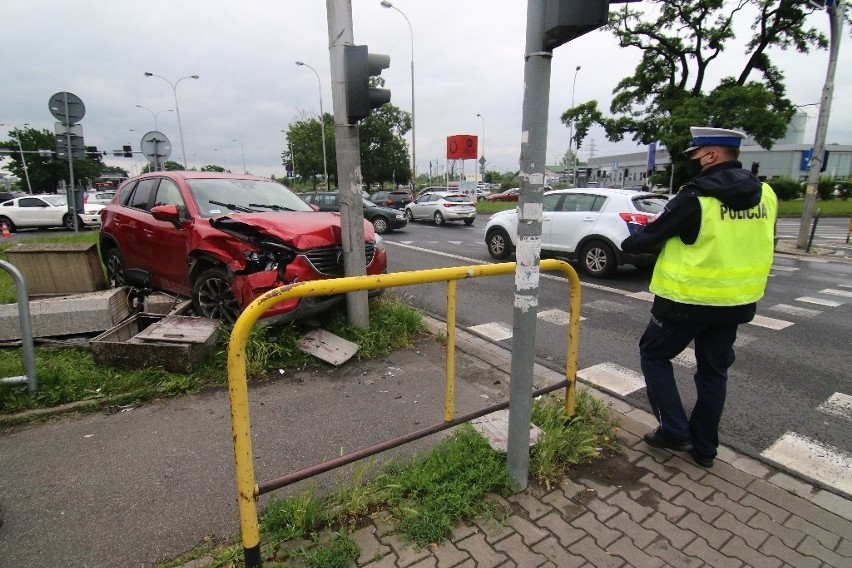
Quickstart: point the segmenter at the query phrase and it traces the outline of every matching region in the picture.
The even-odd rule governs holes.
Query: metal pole
[[[21,156],[22,166],[24,171],[26,183],[27,183],[28,193],[32,195],[32,190],[30,180],[28,173],[28,169],[25,158],[24,152],[17,127],[15,127],[15,136],[18,143]],[[28,122],[23,125],[27,126]]]
[[[319,74],[312,66],[301,61],[296,61],[296,66],[305,66],[312,70],[317,78],[319,95],[320,115],[320,122],[323,158],[323,163],[324,181],[326,189],[329,189],[329,184],[327,166],[327,160],[325,134],[323,105],[322,100],[322,95],[321,80]]]
[[[346,106],[346,80],[344,54],[344,45],[354,45],[351,0],[326,0],[328,19],[328,35],[330,47],[330,69],[334,114],[337,168],[342,235],[344,271],[346,276],[366,275],[366,264],[363,207],[359,126],[348,124],[348,110]],[[348,324],[365,329],[369,327],[368,293],[362,290],[346,293]]]
[[[177,115],[183,162],[186,171],[188,168],[185,149],[181,118],[177,94],[177,87],[180,82],[185,79],[199,79],[199,75],[193,75],[180,78],[180,79],[173,84],[170,80],[160,75],[154,74],[149,72],[145,72],[144,75],[148,77],[152,76],[161,78],[171,86],[173,90],[175,105],[175,110]]]
[[[524,89],[520,165],[521,188],[518,207],[519,217],[516,262],[509,419],[507,463],[510,482],[518,491],[528,485],[529,444],[536,327],[539,289],[539,268],[541,248],[542,208],[552,52],[544,50],[545,0],[528,0],[524,74],[524,85],[537,87]]]
[[[485,163],[484,161],[485,157],[485,117],[478,113],[476,117],[480,117],[482,121],[482,141],[481,158],[483,159],[483,163],[480,165],[479,170],[481,178],[480,178],[484,183]]]
[[[804,199],[804,204],[797,242],[797,249],[804,249],[808,247],[808,231],[816,199],[820,171],[824,165],[825,142],[834,87],[834,78],[838,58],[845,8],[843,0],[836,0],[832,6],[826,8],[829,17],[830,31],[830,48],[829,59],[819,112],[813,152]]]
[[[242,161],[244,169],[244,174],[248,173],[246,168],[245,157],[244,146],[242,142],[236,139],[232,141],[239,143],[241,147],[242,157]]]
[[[577,187],[576,172],[576,166],[577,158],[576,153],[578,149],[578,144],[574,144],[573,137],[574,139],[574,122],[572,119],[569,129],[569,149],[571,149],[571,163],[572,183],[574,187]],[[575,91],[577,75],[582,66],[576,66],[572,87],[571,109],[573,108],[575,103]],[[572,143],[574,147],[572,149]]]
[[[79,218],[77,209],[76,190],[74,177],[73,160],[73,154],[71,142],[71,129],[69,108],[68,93],[64,91],[63,96],[65,115],[65,120],[66,140],[68,151],[69,174],[70,180],[70,188],[66,193],[68,202],[71,204],[70,211],[73,216],[74,226],[75,233],[79,232]]]
[[[410,31],[411,49],[411,105],[412,109],[411,113],[412,117],[412,187],[416,186],[417,173],[416,148],[416,131],[415,108],[415,97],[414,44],[414,38],[413,29],[409,20],[406,15],[402,11],[387,0],[383,0],[380,4],[384,7],[394,9],[402,15],[408,25]]]

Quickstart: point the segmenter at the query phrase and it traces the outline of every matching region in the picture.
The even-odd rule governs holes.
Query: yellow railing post
[[[456,299],[456,280],[451,280],[447,282],[447,319],[446,327],[447,339],[445,389],[445,408],[444,419],[448,422],[453,419],[455,412],[454,402],[455,382],[455,355]]]

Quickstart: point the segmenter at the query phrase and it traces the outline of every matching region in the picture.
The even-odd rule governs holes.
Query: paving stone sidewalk
[[[852,567],[852,501],[721,446],[715,465],[708,470],[695,465],[689,455],[651,448],[640,437],[657,424],[652,416],[604,393],[596,392],[621,419],[620,440],[622,452],[570,470],[569,477],[557,487],[547,488],[533,484],[525,491],[502,500],[511,513],[504,523],[484,520],[457,528],[449,541],[420,551],[401,541],[392,526],[379,517],[353,535],[362,552],[356,564],[371,568],[484,568],[663,567]],[[460,349],[498,367],[508,364],[506,351],[468,333],[459,332]],[[562,379],[560,374],[536,365],[536,384],[545,384]],[[433,331],[440,330],[441,322],[427,321]]]

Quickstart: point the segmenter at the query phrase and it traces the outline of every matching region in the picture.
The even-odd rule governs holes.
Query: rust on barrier
[[[455,418],[454,400],[455,386],[455,346],[456,284],[458,280],[515,273],[515,263],[501,263],[403,272],[380,275],[348,277],[299,283],[271,290],[253,301],[243,312],[234,324],[228,347],[228,379],[240,528],[246,568],[261,567],[259,523],[257,511],[257,499],[260,495],[310,477],[508,407],[509,401]],[[250,330],[266,311],[277,304],[290,298],[320,296],[430,283],[447,282],[447,345],[444,423],[413,432],[261,484],[255,481],[250,428],[246,359],[246,344]],[[569,319],[567,351],[566,381],[532,392],[531,397],[565,388],[565,411],[569,416],[574,413],[580,318],[580,282],[575,270],[566,262],[557,260],[541,260],[539,271],[561,271],[566,276],[569,286]]]

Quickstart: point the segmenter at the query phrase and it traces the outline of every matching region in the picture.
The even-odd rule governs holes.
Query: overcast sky
[[[0,54],[0,123],[53,130],[55,120],[47,108],[52,94],[68,90],[82,99],[87,109],[82,123],[87,144],[109,151],[130,143],[138,151],[142,134],[154,129],[154,112],[160,129],[172,142],[172,160],[181,162],[180,138],[172,88],[164,79],[143,76],[147,70],[175,82],[196,73],[200,78],[180,81],[177,92],[188,166],[216,163],[236,172],[245,169],[259,175],[284,175],[280,157],[284,144],[282,130],[304,113],[319,114],[320,96],[316,74],[294,63],[299,59],[315,68],[320,77],[323,111],[332,113],[326,7],[324,0],[147,0],[143,2],[107,0],[9,0],[2,6],[4,47]],[[413,28],[418,173],[444,168],[447,135],[466,134],[483,137],[488,170],[516,171],[520,152],[526,5],[523,0],[393,0],[397,10],[383,8],[377,0],[352,0],[354,42],[391,56],[391,67],[383,72],[395,106],[411,111],[411,35],[405,16]],[[639,57],[638,50],[620,49],[611,33],[596,31],[554,50],[550,91],[547,161],[553,164],[567,149],[569,132],[558,118],[571,104],[576,66],[575,104],[594,99],[607,111],[616,82],[633,70]],[[818,103],[825,79],[828,51],[819,51],[807,56],[786,52],[778,54],[775,63],[785,71],[790,99],[799,106]],[[852,144],[852,113],[848,112],[852,86],[852,39],[844,28],[827,143]],[[597,157],[637,148],[632,142],[609,143],[599,129],[593,129],[581,148],[580,159],[586,160],[592,147]],[[730,67],[712,66],[713,77],[740,72],[744,58],[741,47],[732,45],[726,53]],[[141,158],[109,158],[105,162],[138,172]],[[814,141],[817,106],[805,106],[809,119],[804,141]],[[827,14],[811,15],[811,22],[826,30]],[[475,163],[468,161],[464,170],[472,172]],[[1,128],[0,139],[4,139],[9,127]]]

